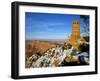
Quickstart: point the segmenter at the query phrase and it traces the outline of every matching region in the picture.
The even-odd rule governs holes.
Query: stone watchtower
[[[72,24],[72,31],[71,36],[67,39],[67,43],[69,43],[75,48],[79,47],[78,46],[77,43],[78,45],[77,40],[81,38],[80,35],[80,22],[78,21],[73,21]]]
[[[72,24],[72,32],[71,36],[73,40],[76,40],[80,38],[80,22],[78,21],[73,21]]]

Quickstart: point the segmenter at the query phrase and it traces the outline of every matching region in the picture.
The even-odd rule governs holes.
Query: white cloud
[[[29,25],[31,30],[32,29],[34,28],[35,30],[35,28],[40,29],[44,29],[44,31],[53,31],[55,30],[51,27],[54,26],[64,25],[64,23],[62,23],[56,22],[58,23],[54,22],[48,22],[38,21],[34,21],[36,22],[31,22],[31,25]]]

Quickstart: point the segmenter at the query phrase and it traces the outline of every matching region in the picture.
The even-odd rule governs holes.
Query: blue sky
[[[69,35],[70,37],[72,26],[72,21],[75,20],[80,20],[80,15],[75,15],[63,14],[59,14],[43,13],[36,13],[26,12],[25,15],[25,33],[26,39],[66,39]],[[82,27],[82,24],[81,25]]]

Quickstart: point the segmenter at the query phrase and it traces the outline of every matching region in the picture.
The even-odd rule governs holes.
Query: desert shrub
[[[63,50],[67,49],[71,49],[72,47],[72,46],[69,42],[68,44],[66,43],[65,42],[62,48]]]
[[[73,61],[73,57],[71,56],[69,56],[65,58],[65,62],[67,62],[68,63]]]
[[[77,53],[77,49],[73,49],[71,53],[71,55],[73,55]]]
[[[85,41],[89,42],[89,37],[88,36],[84,36],[86,37],[82,37],[86,40]]]
[[[71,49],[72,45],[68,43],[67,45],[67,49]]]
[[[62,47],[62,51],[63,50],[67,49],[66,43],[64,43]]]
[[[84,52],[89,51],[89,44],[84,43],[79,45],[78,49],[80,52]]]

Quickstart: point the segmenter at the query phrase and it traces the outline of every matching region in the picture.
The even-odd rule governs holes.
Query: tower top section
[[[74,24],[80,24],[79,20],[75,20],[71,23]]]

